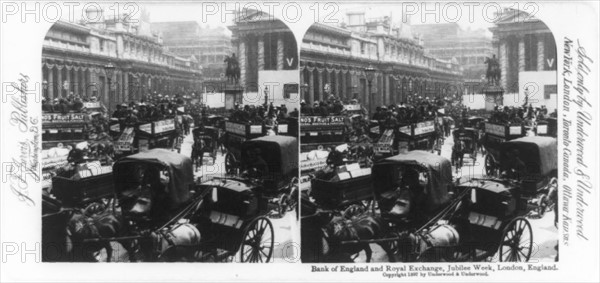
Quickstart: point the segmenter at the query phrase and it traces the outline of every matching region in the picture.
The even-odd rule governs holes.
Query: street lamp
[[[268,105],[269,90],[268,86],[265,86],[264,92],[264,96],[265,102],[264,101],[265,109]]]
[[[107,77],[108,87],[108,96],[110,100],[109,105],[113,106],[114,100],[112,93],[112,86],[111,88],[112,76],[114,75],[115,67],[112,63],[112,62],[108,61],[110,62],[104,66],[105,72]]]
[[[369,106],[370,111],[372,114],[374,103],[372,89],[372,82],[375,76],[375,72],[376,72],[375,68],[371,65],[370,65],[364,70],[365,72],[368,83]]]

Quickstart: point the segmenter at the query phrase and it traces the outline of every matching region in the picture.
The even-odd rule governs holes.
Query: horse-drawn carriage
[[[525,128],[520,124],[497,124],[489,122],[485,124],[484,134],[481,140],[482,145],[486,152],[485,163],[485,169],[486,175],[491,176],[496,172],[498,161],[500,157],[500,151],[501,145],[505,142],[525,136]]]
[[[225,158],[225,167],[226,173],[232,175],[236,173],[236,165],[241,160],[242,156],[241,146],[244,142],[264,135],[262,124],[247,124],[230,121],[225,121],[225,135],[223,140],[223,144],[227,151]]]
[[[473,261],[484,260],[497,254],[500,261],[528,261],[531,256],[533,239],[531,227],[528,220],[522,216],[527,215],[529,208],[521,186],[509,180],[493,179],[472,179],[458,185],[453,184],[450,161],[442,157],[423,151],[413,151],[388,158],[378,161],[373,168],[372,177],[375,198],[379,208],[335,215],[321,208],[307,199],[303,198],[303,224],[313,234],[312,238],[303,239],[303,246],[314,252],[303,254],[303,262],[352,261],[352,256],[339,256],[343,254],[350,255],[365,251],[369,261],[371,252],[370,244],[379,244],[386,253],[390,261]]]
[[[219,140],[221,136],[221,129],[215,127],[209,126],[202,126],[192,130],[194,140],[194,144],[192,146],[192,150],[191,157],[195,166],[200,167],[204,164],[205,157],[210,158],[214,164],[216,160],[219,147]]]
[[[344,117],[342,116],[302,116],[300,119],[300,130],[301,148],[302,152],[310,151],[316,149],[331,148],[343,144],[345,141],[345,132]]]
[[[111,135],[115,137],[114,146],[116,155],[121,156],[132,154],[154,148],[161,148],[172,149],[176,147],[179,136],[177,132],[175,119],[165,119],[156,121],[137,123],[134,125],[127,125],[122,122],[111,122],[110,129]]]
[[[244,178],[259,179],[263,187],[262,194],[277,204],[277,209],[280,216],[294,209],[297,203],[298,146],[297,139],[293,137],[283,136],[265,136],[243,142],[240,147],[241,156],[239,161],[225,166],[230,166],[228,172],[235,174],[241,174]]]
[[[476,163],[479,146],[479,142],[480,138],[479,130],[474,128],[462,128],[454,130],[452,134],[454,142],[452,149],[452,155],[451,159],[452,163],[457,169],[463,166],[463,158],[465,154],[469,155],[473,162],[474,165]]]
[[[557,174],[558,161],[557,140],[551,137],[533,136],[516,139],[502,144],[498,167],[500,177],[513,181],[515,186],[519,188],[520,197],[526,200],[530,210],[534,210],[539,216],[543,216],[545,211],[549,210],[556,201],[557,191]]]
[[[130,261],[219,261],[230,260],[237,254],[241,262],[268,262],[272,258],[274,245],[274,235],[273,226],[268,216],[270,212],[268,205],[268,180],[248,178],[214,178],[201,182],[194,180],[192,160],[188,157],[163,149],[154,149],[125,157],[116,162],[113,168],[115,198],[101,208],[87,208],[82,212],[74,211],[74,215],[67,224],[70,240],[75,246],[84,247],[83,253],[89,253],[94,247],[106,248],[108,261],[112,253],[111,242],[119,242],[126,250]]]
[[[536,122],[535,133],[539,136],[544,136],[557,137],[557,119],[552,117],[549,117],[549,118],[542,120]]]
[[[396,138],[398,142],[398,144],[402,143],[406,143],[409,150],[427,150],[431,151],[434,147],[435,142],[437,134],[435,127],[435,120],[428,120],[420,122],[402,125],[398,127],[397,136]]]

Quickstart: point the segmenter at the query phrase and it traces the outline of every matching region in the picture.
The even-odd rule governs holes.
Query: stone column
[[[116,88],[115,90],[118,103],[122,102],[127,103],[128,103],[123,94],[122,79],[122,74],[120,70],[116,72],[115,79],[115,84]]]
[[[48,68],[48,73],[47,71],[48,77],[47,76],[48,95],[47,100],[50,104],[51,103],[54,97],[54,90],[56,86],[55,85],[54,78],[54,74],[55,70],[53,66],[52,68]]]
[[[130,90],[129,81],[129,76],[128,72],[123,72],[122,77],[123,92],[123,96],[125,101],[129,101],[129,88]]]
[[[72,91],[74,95],[78,95],[79,90],[80,86],[79,73],[79,71],[75,69],[75,66],[73,69],[73,76],[72,89],[69,91]]]
[[[264,63],[265,59],[264,55],[264,35],[259,35],[258,38],[258,70],[260,71],[264,70]]]
[[[345,100],[348,95],[347,93],[348,91],[347,77],[347,73],[345,73],[342,71],[341,73],[340,71],[341,77],[341,88],[339,92],[340,99],[343,101],[344,100]]]
[[[544,39],[545,35],[541,34],[539,34],[535,37],[537,37],[537,71],[544,71],[546,62],[545,61],[545,45]]]
[[[85,91],[84,89],[85,95],[89,98],[87,99],[91,98],[91,97],[93,93],[93,86],[92,75],[92,71],[91,67],[88,67],[88,69],[85,74],[86,78],[85,81]]]
[[[317,91],[316,100],[321,101],[323,100],[322,96],[323,90],[323,85],[324,87],[323,80],[323,73],[327,71],[324,68],[322,72],[317,70],[318,75],[317,78],[318,79],[317,86]]]
[[[389,76],[388,74],[384,74],[383,78],[384,96],[384,104],[390,104],[390,96],[389,85],[390,87],[389,80]]]
[[[246,48],[245,43],[243,38],[240,38],[239,41],[238,50],[239,54],[238,58],[240,67],[240,78],[239,82],[242,87],[245,87],[246,77],[247,62],[246,57]]]
[[[314,73],[316,70],[316,69],[312,71],[310,71],[308,72],[309,76],[309,80],[308,85],[309,85],[308,92],[308,96],[307,103],[311,104],[311,108],[314,101],[314,94],[315,96],[314,89]]]
[[[499,48],[499,62],[501,71],[501,75],[500,84],[502,88],[506,90],[507,88],[507,76],[508,68],[507,47],[507,42],[504,40],[500,43]]]
[[[63,68],[58,68],[57,66],[57,87],[58,93],[55,97],[62,98],[63,83],[62,72],[64,68],[64,65]]]
[[[525,52],[524,37],[522,36],[521,35],[518,39],[518,68],[519,72],[521,72],[525,71]]]
[[[279,34],[277,38],[277,70],[283,70],[284,68],[284,49],[283,34]]]

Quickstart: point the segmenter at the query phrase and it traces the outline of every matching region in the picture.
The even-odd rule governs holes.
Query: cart
[[[415,123],[400,125],[396,133],[396,144],[400,144],[402,143],[406,144],[409,150],[418,150],[433,151],[437,134],[435,130],[435,121],[433,120],[424,121]],[[399,153],[398,151],[394,151],[391,155]]]
[[[485,124],[484,134],[482,138],[482,144],[486,152],[485,163],[485,169],[486,175],[491,176],[497,175],[499,166],[500,150],[501,145],[505,142],[525,136],[525,131],[523,126],[519,124],[512,125],[510,124],[497,124],[489,122]]]
[[[202,127],[195,128],[192,132],[194,139],[194,143],[192,147],[191,157],[196,168],[201,167],[204,163],[204,158],[207,157],[211,159],[214,165],[216,161],[218,149],[218,141],[221,135],[221,131],[219,128],[208,126],[200,126]]]
[[[149,261],[175,260],[181,256],[180,252],[193,255],[193,259],[201,261],[211,259],[216,261],[227,260],[237,254],[242,262],[268,262],[272,257],[274,245],[274,235],[273,226],[267,215],[266,203],[262,197],[261,186],[257,186],[251,179],[215,178],[198,184],[194,182],[191,158],[163,149],[155,149],[125,157],[114,164],[115,185],[119,206],[128,225],[126,237],[107,239],[90,239],[90,241],[98,241],[132,239],[141,243],[151,243],[151,247],[145,247],[144,251],[149,252],[144,258]],[[185,246],[176,245],[178,239],[174,230],[185,228],[202,238],[197,241]],[[155,241],[148,241],[148,237],[168,237],[168,247],[155,247]]]
[[[541,217],[555,205],[557,196],[557,172],[558,162],[557,139],[550,137],[533,136],[516,139],[502,144],[501,149],[501,155],[499,167],[503,177],[515,182],[514,186],[519,188],[520,197],[527,200],[528,207],[528,211],[534,211],[536,216]],[[523,172],[520,172],[519,166],[515,165],[521,161],[525,166]]]
[[[265,136],[246,141],[241,145],[242,155],[241,161],[238,165],[243,178],[257,179],[261,186],[261,193],[264,197],[268,198],[270,202],[276,204],[278,214],[281,218],[289,211],[295,210],[298,202],[298,143],[296,138],[287,136]]]
[[[225,156],[225,170],[228,175],[236,175],[239,168],[238,165],[242,157],[241,147],[244,142],[264,135],[264,127],[260,124],[246,124],[229,121],[225,121],[225,135],[223,138],[223,144],[227,152]]]
[[[459,168],[462,167],[462,160],[465,153],[471,158],[473,164],[475,164],[477,160],[478,147],[479,141],[479,131],[474,128],[461,128],[453,131],[452,135],[454,140],[454,145],[452,149],[452,163]]]

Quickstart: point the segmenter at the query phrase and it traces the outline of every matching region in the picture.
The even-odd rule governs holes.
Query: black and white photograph
[[[140,5],[139,17],[134,19],[125,14],[108,17],[106,11],[89,9],[86,16],[98,21],[56,22],[45,35],[42,53],[43,88],[42,109],[42,148],[41,155],[43,180],[42,239],[44,261],[101,262],[153,262],[284,262],[292,260],[297,236],[298,168],[297,50],[294,36],[283,22],[258,10],[239,10],[232,22],[202,23],[200,15],[187,12],[199,9],[199,5]]]
[[[193,0],[95,1],[0,0],[0,140],[2,177],[0,195],[0,282],[539,282],[598,282],[600,278],[599,182],[598,123],[600,3],[593,1],[472,1],[464,2],[379,0],[323,1],[197,1]]]
[[[348,5],[340,10],[340,25],[316,23],[310,26],[302,41],[300,57],[301,107],[301,126],[302,262],[451,262],[493,261],[507,262],[552,262],[558,259],[558,212],[557,85],[557,63],[555,38],[544,22],[522,11],[505,8],[493,23],[422,22],[419,15],[399,14],[400,6],[373,7],[366,5]]]

